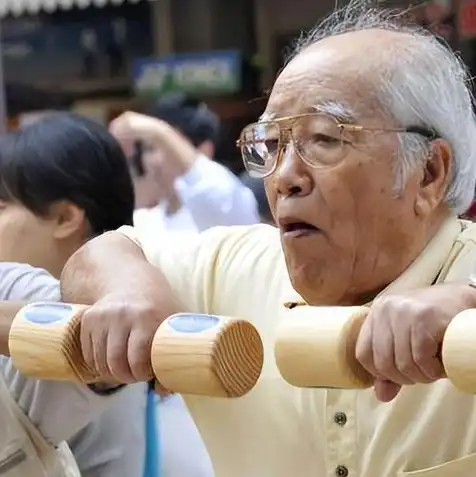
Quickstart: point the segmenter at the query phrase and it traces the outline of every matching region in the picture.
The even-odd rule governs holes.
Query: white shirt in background
[[[166,215],[166,204],[160,204],[153,208],[136,210],[134,216],[134,225],[141,233],[156,235],[168,231],[173,232],[178,231],[199,232],[214,226],[243,225],[252,225],[260,222],[257,202],[251,190],[242,184],[238,177],[225,167],[211,160],[204,155],[200,155],[191,169],[184,175],[178,178],[175,183],[175,189],[183,206],[179,211],[172,215]]]

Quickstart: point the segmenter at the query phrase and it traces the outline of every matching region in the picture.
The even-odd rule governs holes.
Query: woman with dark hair
[[[66,261],[87,239],[132,222],[134,205],[133,187],[127,163],[120,146],[104,127],[82,117],[67,113],[52,115],[24,128],[0,137],[0,300],[60,300],[60,294],[58,278]],[[0,475],[5,464],[8,477],[59,477],[80,475],[64,441],[69,441],[82,477],[130,477],[140,475],[143,469],[145,446],[145,418],[146,386],[142,384],[124,387],[100,385],[88,386],[70,383],[31,380],[21,375],[7,356],[0,357]],[[21,410],[28,419],[15,419]]]
[[[66,260],[84,241],[105,231],[114,230],[123,224],[132,224],[134,205],[134,191],[127,163],[119,145],[103,126],[77,115],[63,113],[50,116],[22,129],[10,133],[0,138],[0,261],[15,261],[41,267],[58,277]]]

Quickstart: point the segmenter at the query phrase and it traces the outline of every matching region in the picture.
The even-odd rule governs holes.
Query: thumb
[[[382,380],[376,379],[374,385],[375,395],[379,401],[384,402],[389,402],[393,400],[398,394],[401,389],[401,385],[386,380]]]

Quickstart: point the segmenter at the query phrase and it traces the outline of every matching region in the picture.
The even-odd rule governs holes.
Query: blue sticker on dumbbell
[[[214,315],[198,314],[190,314],[182,313],[170,317],[167,322],[170,327],[176,332],[189,333],[199,333],[214,328],[220,323],[220,319]]]
[[[73,307],[67,304],[59,303],[38,303],[29,306],[23,313],[23,317],[30,322],[37,324],[50,324],[62,321],[71,317],[73,313]]]

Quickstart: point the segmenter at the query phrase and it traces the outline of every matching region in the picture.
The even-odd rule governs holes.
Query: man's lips
[[[321,232],[318,228],[309,223],[303,221],[299,221],[283,221],[279,223],[279,227],[283,236],[288,237],[300,237],[307,236]]]

